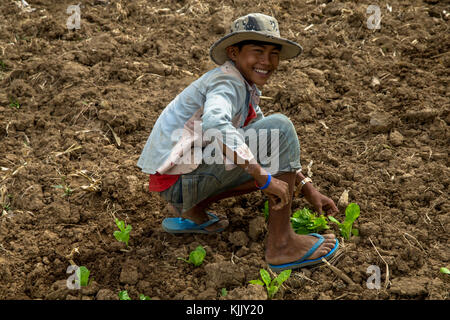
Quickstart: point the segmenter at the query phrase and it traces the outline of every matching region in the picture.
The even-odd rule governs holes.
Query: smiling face
[[[227,48],[227,53],[229,58],[234,61],[237,68],[241,73],[250,85],[255,84],[259,86],[263,86],[267,82],[269,78],[277,68],[279,63],[280,46],[272,44],[260,43],[255,43],[245,44],[241,46],[235,45]]]

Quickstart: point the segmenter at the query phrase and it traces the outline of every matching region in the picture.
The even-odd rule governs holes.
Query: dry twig
[[[81,146],[77,146],[76,144],[72,144],[69,148],[64,151],[60,152],[54,152],[55,157],[58,157],[62,155],[67,154],[82,148]]]
[[[83,185],[79,188],[85,191],[97,192],[101,190],[101,180],[88,175],[86,170],[79,170],[74,174],[70,174],[70,176],[73,176],[82,177],[88,180],[89,181],[89,185]]]
[[[302,272],[297,272],[293,275],[298,278],[307,280],[315,284],[318,284],[318,282],[309,278]]]
[[[387,263],[381,255],[376,247],[372,241],[370,237],[369,236],[369,240],[373,246],[375,250],[379,256],[385,264],[386,268],[386,272],[385,285],[384,284],[386,290],[389,284],[389,267]]]
[[[405,234],[406,235],[410,237],[416,241],[416,242],[420,247],[423,252],[426,253],[426,251],[418,240],[413,236],[405,232],[404,232],[403,236],[406,240]]]
[[[110,129],[117,145],[118,146],[120,147],[121,143],[121,140],[120,139],[111,126],[107,123],[108,128]]]
[[[336,267],[330,264],[326,259],[322,258],[321,260],[340,278],[348,284],[350,285],[354,285],[355,283],[342,271]]]

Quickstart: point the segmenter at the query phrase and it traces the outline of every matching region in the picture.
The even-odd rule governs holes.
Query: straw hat
[[[229,46],[245,40],[254,40],[268,42],[281,45],[282,47],[280,54],[280,58],[281,60],[294,58],[300,54],[303,50],[299,44],[293,41],[280,37],[280,34],[277,20],[273,17],[259,13],[252,13],[239,18],[232,22],[230,33],[224,36],[211,46],[210,51],[210,57],[216,64],[220,65],[229,59],[228,58],[225,49]]]

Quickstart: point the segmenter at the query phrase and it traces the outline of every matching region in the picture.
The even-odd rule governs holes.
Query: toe
[[[333,234],[324,234],[323,237],[327,240],[335,240],[335,235]]]
[[[229,223],[230,222],[226,219],[222,219],[217,222],[205,228],[206,230],[211,231],[215,231],[220,229],[224,229],[228,227]]]
[[[322,246],[318,248],[310,258],[307,259],[316,259],[321,257],[327,254],[330,250],[322,245]]]

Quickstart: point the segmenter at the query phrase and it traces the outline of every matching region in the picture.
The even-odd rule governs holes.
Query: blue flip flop
[[[320,246],[324,242],[325,238],[321,235],[316,233],[311,233],[310,236],[314,236],[318,238],[318,240],[308,252],[300,259],[293,262],[279,265],[268,264],[271,269],[275,271],[281,271],[289,269],[295,269],[322,263],[322,258],[328,259],[332,257],[336,253],[339,246],[338,240],[336,238],[336,243],[333,249],[325,255],[318,258],[314,259],[307,260],[307,258],[313,254]]]
[[[205,230],[205,228],[221,220],[215,215],[212,213],[208,212],[206,213],[212,218],[206,222],[202,224],[197,224],[189,219],[185,219],[180,217],[170,218],[165,218],[162,223],[162,228],[167,232],[173,234],[190,233],[194,233],[211,234],[218,233],[224,230],[224,228],[220,228],[216,230],[212,231]]]

